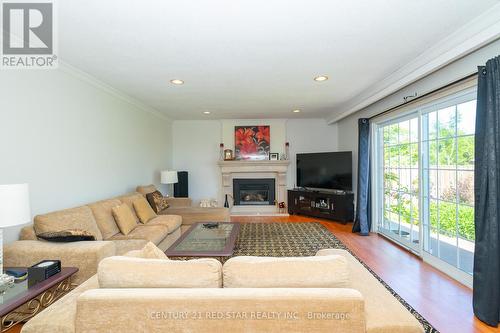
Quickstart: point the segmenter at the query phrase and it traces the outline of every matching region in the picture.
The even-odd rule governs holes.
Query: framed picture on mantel
[[[269,158],[270,146],[270,126],[266,125],[262,126],[235,126],[235,159],[240,160],[266,160]]]

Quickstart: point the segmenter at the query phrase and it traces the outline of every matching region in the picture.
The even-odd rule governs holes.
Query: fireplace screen
[[[264,179],[233,179],[234,203],[236,205],[275,205],[275,180],[272,178],[266,178]]]

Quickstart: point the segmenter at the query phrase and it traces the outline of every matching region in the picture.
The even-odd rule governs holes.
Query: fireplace
[[[233,189],[234,205],[238,205],[242,206],[249,205],[275,205],[275,179],[273,178],[252,179],[248,178],[243,179],[233,179]]]

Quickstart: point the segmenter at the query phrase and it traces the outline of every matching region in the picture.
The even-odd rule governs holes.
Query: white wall
[[[219,158],[219,145],[221,141],[221,121],[173,121],[173,169],[180,171],[188,171],[189,191],[190,198],[197,202],[201,199],[207,198],[216,199],[221,185],[221,182],[217,162]]]
[[[296,159],[295,157],[297,153],[324,152],[338,151],[337,132],[337,124],[329,125],[322,119],[294,119],[287,122],[287,140],[290,144],[291,164],[288,175],[288,187],[291,188],[295,187],[296,181]]]
[[[219,156],[219,143],[224,142],[225,148],[234,149],[234,126],[263,125],[270,125],[271,139],[271,152],[282,153],[286,142],[290,142],[291,164],[288,175],[288,187],[293,188],[295,181],[295,154],[301,152],[337,151],[337,125],[328,125],[323,119],[241,119],[243,120],[197,121],[182,120],[173,122],[173,169],[189,171],[189,195],[196,203],[201,199],[217,199],[221,184],[220,173],[217,163]]]
[[[363,118],[370,117],[402,103],[404,96],[413,95],[416,91],[419,96],[439,88],[473,73],[477,71],[477,67],[485,64],[487,60],[500,54],[500,39],[472,53],[467,56],[448,65],[428,76],[363,109],[338,122],[338,144],[339,150],[349,150],[353,151],[353,188],[356,192],[357,176],[357,163],[358,127],[357,122],[359,118]]]
[[[62,69],[54,70],[7,70],[0,73],[0,184],[29,183],[33,215],[71,207],[122,194],[135,189],[138,184],[158,183],[160,170],[171,166],[171,121],[146,111]],[[17,239],[19,228],[7,228],[4,232],[6,243]]]

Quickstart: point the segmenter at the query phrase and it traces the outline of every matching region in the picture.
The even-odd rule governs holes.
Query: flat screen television
[[[296,159],[297,186],[309,189],[324,189],[333,190],[352,191],[352,151],[346,151],[344,152],[305,153],[297,154]]]

